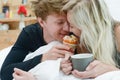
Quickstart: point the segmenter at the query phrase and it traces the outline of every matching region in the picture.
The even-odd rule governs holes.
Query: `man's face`
[[[43,24],[43,29],[45,41],[46,39],[48,43],[49,42],[55,40],[62,41],[64,36],[68,34],[69,34],[69,25],[67,21],[66,15],[63,15],[53,14],[46,17],[48,18],[44,21],[43,22],[44,26]]]

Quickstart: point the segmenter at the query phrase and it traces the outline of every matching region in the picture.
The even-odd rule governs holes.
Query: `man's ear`
[[[42,28],[44,27],[44,20],[42,18],[38,17],[37,19]]]

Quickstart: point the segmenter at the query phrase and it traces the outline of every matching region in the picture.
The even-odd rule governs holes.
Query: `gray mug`
[[[92,62],[94,58],[93,59],[93,54],[87,53],[83,53],[81,54],[72,55],[71,57],[72,65],[73,65],[73,69],[75,69],[79,71],[85,71],[90,62]]]

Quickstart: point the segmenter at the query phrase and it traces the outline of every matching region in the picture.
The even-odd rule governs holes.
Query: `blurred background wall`
[[[120,0],[105,0],[105,1],[109,8],[109,10],[114,19],[119,20],[120,22]]]

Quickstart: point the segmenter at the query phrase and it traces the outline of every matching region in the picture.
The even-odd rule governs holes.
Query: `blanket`
[[[65,75],[60,69],[60,63],[62,59],[60,58],[56,60],[48,60],[41,63],[40,63],[32,69],[28,71],[30,72],[35,76],[37,80],[120,80],[120,71],[114,71],[108,72],[99,76],[94,79],[80,79],[79,77],[79,79],[75,77],[72,75]],[[39,55],[39,54],[43,54],[47,51],[51,49],[54,45],[61,44],[61,43],[55,41],[53,42],[52,42],[47,45],[40,48],[36,51],[35,52],[32,56]],[[30,60],[30,57],[29,58]]]
[[[0,70],[1,72],[1,68],[3,63],[5,59],[12,47],[13,46],[10,46],[0,51]]]
[[[83,80],[83,79],[80,79],[77,78],[72,75],[65,75],[60,69],[60,63],[62,59],[60,58],[56,60],[48,60],[41,63],[40,63],[36,66],[30,70],[28,71],[30,72],[35,76],[37,80]],[[54,41],[45,46],[41,47],[38,49],[33,53],[27,56],[25,59],[26,60],[33,58],[33,57],[38,55],[43,54],[47,51],[51,49],[52,47],[56,45],[61,44],[60,42]],[[84,79],[84,80],[92,80],[90,79]]]
[[[61,59],[53,60],[48,60],[41,63],[40,63],[36,66],[30,70],[28,71],[31,72],[37,79],[38,80],[120,80],[120,71],[116,71],[108,72],[99,76],[94,79],[80,79],[76,78],[72,75],[65,75],[60,69],[60,63],[62,59],[60,58]],[[28,54],[24,60],[25,61],[30,59],[38,55],[43,54],[47,51],[51,49],[52,47],[59,44],[62,44],[56,41],[54,41],[50,43],[49,44],[42,47],[41,47],[34,52],[29,54]],[[0,58],[0,69],[1,67],[1,66],[4,61],[4,60],[8,54],[12,47],[11,45],[10,47],[6,48],[2,50],[1,49],[0,55],[1,53]]]

